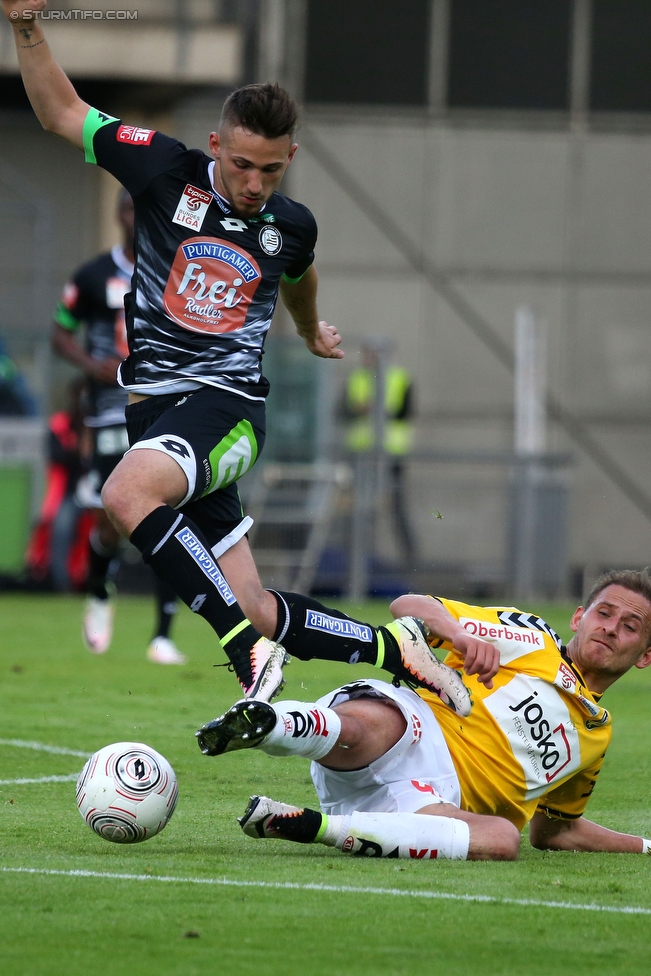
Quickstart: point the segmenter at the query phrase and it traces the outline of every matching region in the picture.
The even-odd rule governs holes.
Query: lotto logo
[[[116,134],[116,141],[133,145],[150,145],[156,130],[147,129],[135,126],[124,125],[120,125]]]

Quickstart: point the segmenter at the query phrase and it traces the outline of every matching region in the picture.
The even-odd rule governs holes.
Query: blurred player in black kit
[[[108,650],[112,639],[114,606],[111,572],[118,559],[119,534],[103,510],[100,493],[104,484],[128,448],[125,415],[129,395],[118,385],[117,372],[120,362],[128,356],[124,307],[124,296],[129,292],[134,268],[134,203],[126,190],[121,190],[116,214],[122,231],[122,243],[79,268],[65,286],[53,320],[52,345],[57,354],[83,371],[89,383],[89,412],[84,421],[93,433],[93,456],[90,470],[77,486],[77,502],[82,507],[96,510],[96,524],[90,538],[88,592],[82,627],[84,642],[92,653],[100,654]],[[156,576],[157,616],[154,635],[146,653],[150,660],[163,664],[182,664],[186,660],[169,638],[170,625],[177,608],[175,591]],[[84,324],[86,328],[85,346],[80,345],[74,337]]]
[[[296,105],[278,85],[251,85],[233,92],[225,102],[218,131],[210,133],[208,156],[154,130],[126,124],[84,103],[52,57],[33,11],[43,9],[46,0],[1,0],[12,27],[26,92],[42,125],[84,151],[87,161],[106,168],[129,190],[135,206],[135,271],[125,303],[129,356],[118,371],[118,383],[130,393],[126,416],[131,448],[111,474],[102,492],[104,507],[119,532],[130,539],[159,576],[169,582],[187,605],[206,619],[217,634],[247,697],[269,699],[281,688],[285,649],[299,657],[373,663],[397,676],[441,692],[452,707],[463,712],[470,708],[468,694],[458,674],[444,667],[430,651],[422,628],[409,616],[380,629],[364,625],[298,594],[276,593],[263,589],[245,537],[251,521],[243,515],[236,482],[256,462],[265,438],[264,401],[269,388],[260,368],[264,342],[279,294],[310,352],[323,358],[341,359],[340,334],[316,315],[317,274],[313,266],[316,224],[308,209],[275,191],[295,154]]]

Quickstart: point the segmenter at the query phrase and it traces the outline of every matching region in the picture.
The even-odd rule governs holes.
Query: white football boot
[[[433,692],[438,695],[445,704],[461,716],[469,716],[472,706],[470,693],[464,684],[460,673],[439,661],[429,646],[426,639],[429,632],[425,624],[419,619],[406,615],[385,626],[399,643],[404,671],[396,676],[401,679]]]
[[[82,624],[82,635],[85,645],[92,654],[104,654],[110,646],[113,632],[113,621],[115,609],[114,599],[101,600],[93,596],[87,596]]]
[[[246,684],[244,680],[239,678],[245,697],[267,702],[279,694],[284,686],[283,666],[291,660],[282,645],[265,637],[260,637],[250,652],[250,659],[252,675],[252,680],[250,684]]]
[[[147,659],[154,663],[166,665],[181,665],[186,663],[186,657],[178,649],[172,640],[166,637],[161,636],[157,636],[150,643],[147,650]]]
[[[243,832],[248,836],[256,839],[265,838],[272,838],[292,840],[296,839],[291,828],[292,823],[304,814],[304,809],[279,802],[264,796],[255,795],[250,798],[247,808],[242,816],[237,819]]]

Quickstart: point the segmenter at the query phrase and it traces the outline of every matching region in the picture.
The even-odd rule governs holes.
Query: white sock
[[[373,813],[355,812],[350,816],[329,816],[327,827],[318,841],[328,846],[334,846],[346,853],[359,856],[400,858],[405,859],[467,859],[469,848],[469,827],[466,822],[452,818],[406,813]]]
[[[327,707],[319,707],[315,704],[288,700],[284,700],[272,705],[278,716],[276,726],[258,747],[268,754],[276,756],[298,755],[318,761],[329,753],[338,740],[341,730],[341,720],[335,711]]]

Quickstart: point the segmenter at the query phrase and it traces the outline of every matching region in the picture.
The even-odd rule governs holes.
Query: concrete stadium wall
[[[549,326],[549,389],[579,420],[644,492],[651,483],[651,136],[650,132],[597,132],[455,124],[385,116],[309,112],[292,174],[292,193],[315,211],[320,229],[317,258],[321,284],[321,314],[340,328],[350,349],[369,335],[381,335],[396,340],[399,361],[415,375],[419,411],[417,446],[430,449],[511,449],[513,435],[512,376],[396,247],[388,224],[397,225],[426,260],[433,264],[512,348],[515,309],[529,303]],[[421,464],[413,466],[411,506],[428,559],[469,563],[479,577],[499,574],[504,562],[506,471],[485,465]],[[651,560],[650,521],[556,425],[550,425],[549,451],[572,451],[570,563],[592,570],[603,565],[644,565]],[[352,180],[373,198],[378,220],[372,221],[359,208]],[[345,171],[343,176],[314,142],[314,135]],[[384,534],[385,551],[391,553],[392,541]]]
[[[65,365],[49,357],[48,340],[52,313],[62,285],[72,270],[95,252],[98,236],[98,174],[96,168],[85,164],[81,153],[43,130],[29,111],[0,111],[0,331],[23,370],[34,393],[46,404],[53,389],[55,406],[62,404],[61,387],[72,373]]]

